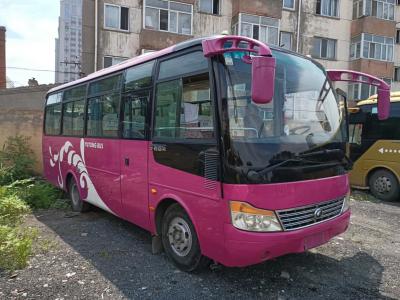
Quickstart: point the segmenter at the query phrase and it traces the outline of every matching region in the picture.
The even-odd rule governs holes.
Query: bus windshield
[[[335,92],[323,68],[308,59],[281,51],[273,50],[273,55],[276,59],[275,92],[273,100],[270,104],[258,105],[251,101],[251,65],[245,62],[246,52],[226,52],[223,57],[223,71],[226,84],[224,103],[226,107],[229,130],[230,143],[236,156],[234,164],[249,166],[259,168],[273,163],[273,159],[285,152],[286,156],[296,155],[319,148],[340,148],[344,150],[344,144],[347,140],[344,104],[339,102]]]

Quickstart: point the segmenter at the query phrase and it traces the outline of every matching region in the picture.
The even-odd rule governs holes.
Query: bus
[[[400,200],[400,127],[400,92],[393,92],[391,95],[391,110],[389,118],[384,121],[380,121],[377,116],[377,97],[375,94],[366,100],[359,101],[356,108],[353,108],[350,114],[350,155],[354,163],[353,169],[350,173],[350,182],[353,187],[358,188],[365,189],[369,188],[372,194],[377,198],[388,201]]]
[[[347,137],[346,117],[332,85],[334,81],[360,81],[362,73],[340,70],[326,71],[320,64],[310,58],[245,37],[226,35],[189,40],[159,51],[137,57],[94,73],[84,78],[51,89],[46,96],[43,142],[44,175],[49,181],[69,193],[74,211],[85,212],[93,205],[148,230],[152,236],[153,252],[164,251],[177,267],[188,272],[204,267],[212,261],[228,266],[247,266],[289,253],[298,253],[323,244],[347,229],[350,217],[349,200],[348,161],[345,156]],[[379,116],[385,118],[388,112],[387,85],[375,77],[362,75],[379,87]]]

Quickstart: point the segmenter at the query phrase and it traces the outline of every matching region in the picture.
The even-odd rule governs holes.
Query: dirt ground
[[[348,231],[325,245],[302,254],[289,255],[247,268],[227,268],[220,266],[213,266],[208,270],[199,274],[187,274],[179,271],[169,262],[164,254],[152,256],[150,235],[145,231],[100,210],[80,215],[62,210],[49,210],[37,212],[28,218],[27,223],[40,229],[40,244],[26,269],[11,273],[0,273],[0,299],[174,299],[239,298],[254,299],[258,298],[281,299],[400,299],[400,203],[386,203],[374,200],[361,193],[356,193],[356,198],[369,200],[351,200],[352,212],[351,225]]]

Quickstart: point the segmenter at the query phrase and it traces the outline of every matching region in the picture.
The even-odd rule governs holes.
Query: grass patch
[[[5,186],[5,193],[11,195],[15,195],[24,201],[33,209],[38,209],[59,208],[60,204],[56,202],[63,197],[63,192],[50,184],[46,182],[41,179],[35,178],[30,178],[28,179],[18,180],[9,185]]]
[[[14,227],[2,225],[0,227],[0,268],[10,270],[20,269],[26,267],[32,248],[32,244],[37,236],[37,229],[28,228]]]
[[[33,152],[29,145],[29,138],[21,136],[8,137],[0,152],[0,269],[14,270],[25,267],[32,252],[33,243],[37,240],[38,232],[36,229],[28,228],[22,226],[24,216],[34,209],[63,208],[69,207],[66,202],[61,200],[63,192],[41,179],[33,177],[33,168],[35,161]],[[49,242],[40,243],[34,244],[44,251],[52,248],[53,244]]]
[[[33,168],[36,161],[34,157],[34,153],[29,144],[30,137],[17,135],[8,137],[0,151],[0,185],[6,185],[11,183],[17,180],[27,178],[32,176],[33,172]]]
[[[21,224],[23,216],[30,212],[30,209],[27,204],[15,195],[7,196],[0,199],[0,225],[5,226],[10,226],[14,227]]]

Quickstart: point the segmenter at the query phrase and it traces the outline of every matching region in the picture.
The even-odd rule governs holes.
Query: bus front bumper
[[[225,232],[225,251],[224,260],[219,262],[225,266],[234,267],[241,267],[256,264],[272,258],[291,253],[299,253],[324,244],[334,237],[344,232],[348,228],[350,217],[350,209],[348,211],[333,219],[301,229],[283,232],[265,233],[250,232],[238,230],[230,224],[225,224],[224,230]]]

